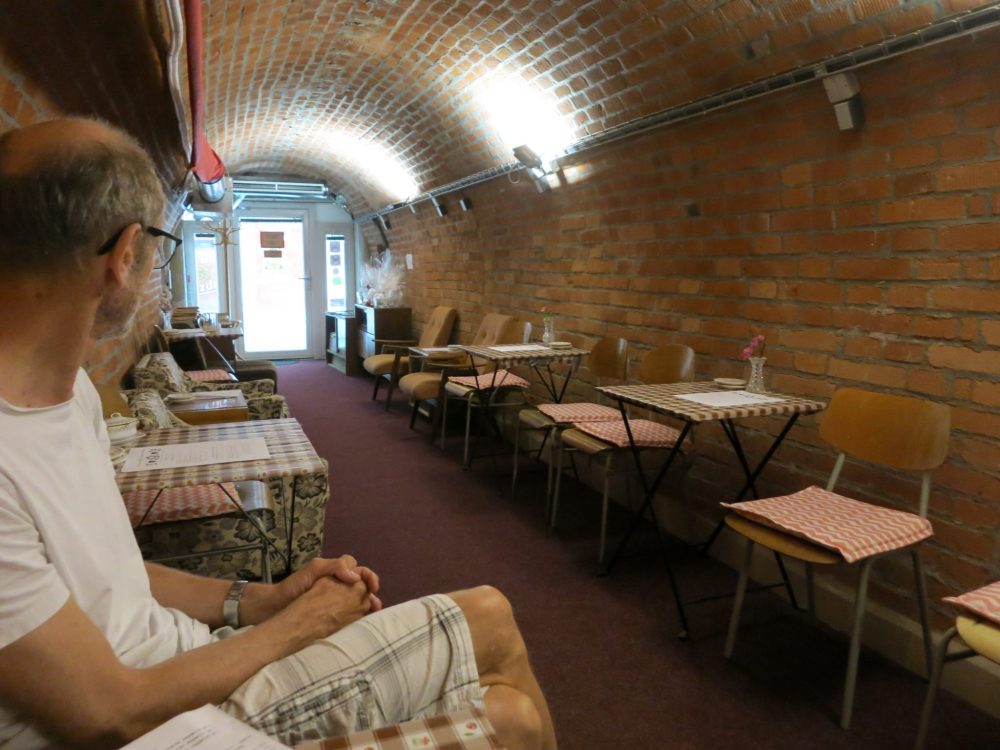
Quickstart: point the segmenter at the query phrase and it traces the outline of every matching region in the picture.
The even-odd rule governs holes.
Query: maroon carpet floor
[[[281,389],[320,454],[329,461],[331,486],[324,550],[327,555],[349,552],[381,574],[385,604],[488,582],[510,597],[550,705],[563,750],[759,748],[770,750],[813,748],[888,749],[912,747],[926,683],[871,653],[862,656],[853,730],[845,732],[836,726],[847,641],[792,612],[770,593],[750,594],[735,658],[729,663],[721,655],[731,599],[691,608],[692,637],[685,643],[676,638],[678,625],[651,532],[639,534],[610,577],[595,577],[599,496],[566,483],[559,529],[552,533],[544,520],[545,471],[530,470],[511,499],[508,474],[501,481],[490,459],[479,460],[470,472],[461,470],[461,438],[452,438],[445,452],[427,442],[427,423],[408,430],[408,409],[399,401],[390,413],[370,400],[371,379],[347,377],[317,361],[281,366]],[[1000,748],[1000,722],[947,694],[941,694],[928,747],[955,750]],[[687,597],[733,590],[736,574],[708,559],[681,554],[675,567]],[[612,539],[622,531],[627,518],[613,518]]]

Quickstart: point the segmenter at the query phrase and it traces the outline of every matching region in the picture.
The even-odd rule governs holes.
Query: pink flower
[[[747,360],[754,356],[762,356],[766,347],[766,342],[764,334],[757,334],[751,338],[749,342],[741,351],[741,359]]]

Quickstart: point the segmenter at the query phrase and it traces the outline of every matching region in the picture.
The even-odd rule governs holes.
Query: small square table
[[[230,395],[223,392],[202,391],[183,395],[192,397],[181,399],[168,397],[165,402],[169,410],[179,418],[191,425],[210,424],[249,421],[249,411],[243,391],[235,390]]]
[[[296,419],[265,420],[171,428],[150,431],[131,447],[144,447],[253,438],[263,438],[271,455],[267,459],[123,473],[118,471],[116,481],[121,492],[144,490],[160,490],[168,488],[253,480],[268,480],[285,477],[292,477],[291,503],[283,503],[283,507],[291,506],[284,523],[287,538],[286,559],[286,572],[291,573],[293,534],[297,480],[305,475],[327,473],[328,463],[318,455]]]
[[[555,403],[561,403],[572,374],[576,371],[582,358],[590,353],[586,350],[573,347],[554,348],[541,344],[509,344],[507,345],[475,346],[460,346],[461,350],[466,352],[473,359],[481,359],[491,362],[498,369],[506,369],[518,365],[526,365],[532,368]],[[564,378],[561,388],[557,388],[551,365],[559,362],[571,364],[570,373]],[[493,380],[487,384],[488,376],[484,376],[483,389],[501,387],[503,378],[497,384],[495,370]]]
[[[696,424],[718,421],[734,450],[745,476],[745,484],[732,502],[739,502],[750,492],[758,498],[755,482],[800,415],[821,412],[826,406],[824,401],[775,393],[759,394],[779,400],[732,406],[705,406],[680,397],[695,394],[731,392],[712,381],[700,382],[639,385],[605,386],[596,389],[617,402],[624,420],[631,450],[644,492],[644,499],[631,524],[606,566],[605,572],[610,572],[648,508],[658,536],[682,629],[680,637],[686,639],[688,628],[684,608],[668,557],[664,538],[652,504],[655,493],[689,433]],[[684,423],[680,435],[652,482],[648,484],[642,469],[640,451],[634,441],[628,422],[627,403],[678,419]],[[781,431],[755,467],[751,468],[736,431],[736,421],[742,418],[784,416],[788,418]],[[722,528],[721,522],[700,549],[707,550]]]

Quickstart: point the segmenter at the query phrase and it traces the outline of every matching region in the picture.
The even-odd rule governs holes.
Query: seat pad
[[[854,562],[876,554],[907,547],[931,536],[933,532],[930,522],[919,515],[858,501],[814,485],[799,492],[789,495],[737,503],[721,503],[727,508],[754,521],[802,538],[819,545],[839,552],[847,562]]]
[[[994,623],[1000,625],[1000,581],[999,581],[955,597],[944,597],[943,601]]]
[[[606,421],[621,421],[621,414],[618,409],[594,403],[574,403],[562,404],[546,403],[537,405],[538,410],[557,423],[576,423]]]
[[[640,419],[630,419],[629,424],[636,446],[644,448],[668,448],[673,446],[680,436],[680,432],[673,428],[650,420]],[[630,445],[624,422],[620,418],[620,414],[618,421],[579,422],[572,424],[574,428],[610,444],[623,448]]]
[[[197,382],[228,382],[238,380],[235,376],[227,370],[220,368],[216,369],[185,371],[185,375]]]
[[[527,380],[507,370],[499,369],[495,373],[491,372],[479,375],[460,376],[450,377],[448,382],[464,386],[476,390],[484,390],[492,388],[527,388],[531,385]]]
[[[156,496],[157,490],[144,490],[122,493],[131,526],[134,527],[157,523],[186,520],[216,516],[237,511],[226,492],[239,502],[238,490],[234,483],[224,483],[225,493],[218,484],[214,484],[164,489],[150,510],[150,504]]]

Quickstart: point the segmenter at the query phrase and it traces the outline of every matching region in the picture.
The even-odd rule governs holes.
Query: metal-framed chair
[[[521,436],[523,432],[545,432],[536,457],[540,459],[547,446],[550,454],[548,464],[546,493],[547,515],[550,511],[554,466],[552,451],[553,431],[567,428],[575,421],[583,421],[582,417],[592,419],[615,420],[621,418],[617,408],[595,403],[551,404],[547,403],[521,409],[518,413],[518,422],[514,437],[514,460],[510,494],[515,495],[518,480]],[[628,342],[625,338],[609,336],[601,339],[595,344],[587,358],[587,368],[595,380],[595,386],[613,380],[623,382],[627,379],[628,365]]]
[[[944,665],[951,662],[978,656],[1000,665],[1000,582],[996,582],[957,597],[946,597],[945,601],[960,607],[962,611],[956,619],[955,625],[942,636],[934,656],[928,688],[918,730],[915,750],[923,750],[926,743],[931,717],[942,677]],[[967,646],[951,653],[948,648],[957,636]]]
[[[554,447],[556,459],[554,488],[551,506],[550,525],[554,530],[556,525],[562,477],[563,455],[569,451],[581,453],[592,460],[599,456],[604,457],[602,491],[602,506],[598,564],[602,567],[604,560],[611,478],[614,474],[630,473],[632,469],[614,470],[614,461],[620,454],[630,458],[631,448],[621,415],[615,421],[577,422],[570,427],[554,434]],[[693,349],[684,345],[672,344],[648,351],[640,365],[637,378],[643,383],[650,384],[685,382],[693,379],[695,371],[695,355]],[[636,438],[641,431],[643,439],[638,445],[644,452],[670,450],[679,436],[679,431],[660,423],[647,420],[630,419],[629,424]]]
[[[733,655],[741,611],[747,587],[754,544],[805,563],[809,611],[815,616],[814,567],[856,563],[860,566],[840,721],[841,728],[850,728],[869,577],[873,561],[893,552],[909,552],[914,569],[916,590],[928,668],[931,663],[931,640],[923,572],[917,544],[933,534],[926,517],[931,489],[931,472],[943,463],[947,453],[950,428],[950,409],[946,406],[910,397],[846,388],[836,391],[822,417],[819,435],[839,453],[825,489],[812,487],[789,496],[729,504],[725,524],[744,537],[744,553],[724,653],[727,659]],[[852,499],[833,492],[848,457],[889,469],[921,473],[920,497],[916,514]]]

